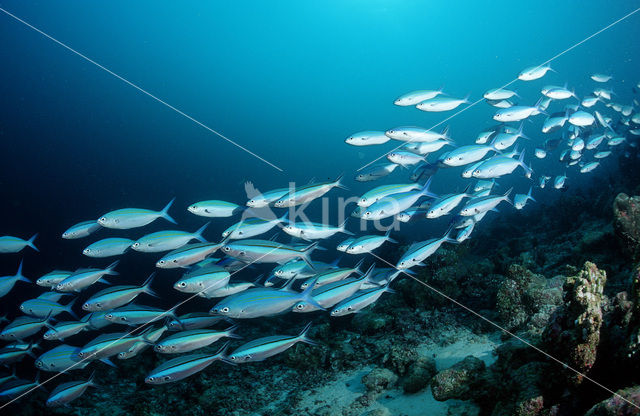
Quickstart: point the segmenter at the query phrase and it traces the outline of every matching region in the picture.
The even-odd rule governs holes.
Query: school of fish
[[[300,342],[315,345],[308,335],[311,323],[302,328],[247,341],[239,335],[243,321],[289,313],[323,313],[335,317],[356,313],[375,303],[398,277],[423,263],[444,244],[460,244],[470,237],[475,227],[491,212],[509,206],[521,211],[544,188],[561,189],[577,175],[589,175],[614,154],[625,157],[625,146],[636,147],[640,133],[639,103],[615,103],[611,74],[592,74],[592,90],[580,95],[566,85],[543,85],[539,96],[526,100],[510,89],[497,88],[486,91],[482,98],[496,109],[492,119],[500,124],[479,130],[475,144],[457,146],[447,126],[441,132],[415,126],[393,127],[385,131],[364,131],[350,135],[344,142],[353,146],[395,144],[385,155],[387,162],[367,166],[356,174],[355,181],[370,182],[407,169],[409,179],[374,187],[358,198],[351,216],[364,223],[388,219],[402,228],[413,222],[448,217],[450,226],[444,235],[411,243],[392,268],[376,268],[373,252],[384,245],[397,244],[390,227],[378,233],[357,235],[347,229],[347,220],[338,225],[297,221],[289,215],[292,209],[319,199],[336,188],[346,189],[340,176],[336,180],[259,192],[248,182],[248,201],[240,204],[218,200],[199,201],[188,206],[187,211],[202,218],[240,218],[219,236],[205,237],[208,221],[195,231],[171,229],[145,234],[136,240],[112,237],[89,243],[81,253],[90,258],[111,258],[132,252],[155,253],[156,269],[177,269],[174,290],[184,294],[178,306],[167,310],[144,305],[145,299],[161,297],[153,288],[155,273],[141,279],[141,285],[116,285],[118,260],[103,268],[55,269],[35,280],[25,277],[21,260],[15,274],[0,277],[0,297],[6,303],[14,285],[34,285],[42,291],[38,296],[15,303],[20,315],[9,322],[1,317],[0,339],[6,343],[0,350],[0,364],[14,371],[0,378],[0,400],[14,399],[40,386],[40,372],[51,374],[96,366],[91,378],[58,383],[48,395],[47,406],[66,406],[99,381],[100,362],[114,366],[112,358],[131,359],[148,349],[166,358],[144,378],[151,385],[176,382],[206,369],[215,362],[234,364],[261,361],[281,353]],[[160,210],[124,208],[102,214],[97,219],[75,223],[60,235],[64,240],[86,239],[101,229],[125,230],[141,228],[155,221],[177,224],[170,214],[174,200]],[[393,104],[426,112],[447,112],[469,102],[469,97],[452,98],[441,89],[412,91],[397,98]],[[446,193],[434,194],[434,185],[439,185],[437,171],[451,168],[470,181],[464,190],[447,189]],[[15,253],[36,248],[36,234],[26,239],[12,236],[0,236],[0,253]],[[311,254],[318,249],[333,250],[357,257],[352,267],[312,260]],[[239,280],[235,273],[253,264],[274,264],[272,272],[254,281]],[[493,192],[503,177],[522,175],[531,183],[518,194],[511,188],[503,192]],[[517,77],[522,82],[533,82],[554,71],[548,64],[524,69]],[[17,378],[14,364],[30,357],[39,373],[35,380]],[[211,300],[211,309],[177,314],[177,309],[188,309],[188,300],[194,296]],[[540,134],[533,135],[526,120],[544,117]],[[537,159],[554,160],[555,173],[536,167]],[[75,335],[89,332],[91,342],[74,343]],[[283,231],[274,238],[263,237],[273,230]],[[337,241],[339,233],[348,236]]]

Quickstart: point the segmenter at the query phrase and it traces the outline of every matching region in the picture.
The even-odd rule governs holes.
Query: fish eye
[[[226,245],[223,249],[223,251],[227,252],[231,251],[231,248],[227,246]]]
[[[78,355],[80,357],[84,357],[85,353],[83,352],[79,352]]]
[[[115,223],[119,223],[120,221],[117,217],[114,221]]]
[[[99,221],[104,222],[106,221],[106,217],[101,217]]]
[[[178,262],[177,259],[175,259],[171,262],[176,263]]]
[[[164,376],[163,379],[165,381],[170,381],[171,379],[171,377],[169,376]]]
[[[102,306],[101,303],[97,302],[99,303],[96,303],[96,307],[100,308]]]
[[[148,376],[147,381],[152,382],[156,379],[153,377],[149,377]]]
[[[161,260],[157,263],[160,264],[165,264],[165,260]]]
[[[113,317],[113,315],[111,314],[106,314],[105,317],[107,319],[112,319]]]
[[[347,309],[347,310],[351,311],[353,309],[352,306],[348,306]]]
[[[229,358],[234,361],[236,360],[236,357],[234,356],[230,356]]]
[[[339,309],[334,309],[336,310],[332,310],[334,311],[331,313],[336,314],[339,312]]]
[[[88,309],[89,307],[89,303],[85,303],[83,306],[83,309]]]
[[[225,307],[221,309],[221,312],[225,313],[229,312],[229,308],[227,307]]]
[[[296,307],[296,309],[300,310],[304,309],[304,305],[302,304],[297,304]]]
[[[241,231],[238,232],[239,235],[243,235],[243,232]]]
[[[179,285],[181,287],[186,287],[186,282],[180,282]]]

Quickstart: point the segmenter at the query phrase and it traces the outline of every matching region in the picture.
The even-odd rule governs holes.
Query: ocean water
[[[352,180],[358,169],[400,144],[394,140],[380,146],[354,147],[343,143],[346,137],[361,130],[382,130],[405,125],[449,127],[455,146],[473,144],[479,131],[496,124],[491,118],[496,109],[482,101],[444,123],[456,110],[434,114],[392,105],[395,98],[411,90],[443,88],[450,96],[480,100],[484,91],[511,82],[523,68],[537,65],[562,53],[551,63],[552,69],[543,79],[509,85],[520,94],[520,104],[535,104],[543,85],[567,83],[581,98],[597,86],[588,76],[595,72],[612,74],[613,101],[628,104],[637,98],[640,15],[634,15],[576,47],[578,43],[637,8],[639,2],[536,2],[532,3],[459,1],[455,2],[333,0],[322,2],[167,2],[1,1],[1,7],[282,169],[277,170],[170,109],[4,13],[0,13],[0,141],[1,234],[27,238],[39,232],[36,243],[40,250],[0,255],[0,275],[13,274],[22,258],[26,277],[33,279],[51,270],[107,266],[113,259],[87,259],[81,249],[101,237],[120,236],[135,239],[149,232],[175,228],[161,219],[142,229],[102,231],[84,240],[62,240],[59,235],[72,224],[127,206],[160,210],[171,198],[177,198],[171,212],[181,230],[194,231],[208,220],[191,214],[185,208],[198,200],[219,199],[244,205],[246,180],[264,190],[344,177],[345,189],[331,190],[328,210],[318,202],[305,211],[310,219],[338,224],[345,215],[338,210],[337,199],[360,195],[379,184],[406,182],[411,169],[398,168],[387,179],[363,183]],[[544,160],[533,159],[533,149],[550,136],[539,133],[544,114],[524,121],[524,131],[532,140],[519,140],[535,173],[532,181],[522,176],[522,169],[500,180],[497,192],[526,193],[532,184],[537,202],[534,213],[568,195],[609,193],[612,179],[621,175],[619,160],[630,150],[625,143],[592,174],[583,175],[557,161],[558,150]],[[158,254],[134,253],[122,255],[117,284],[141,284],[154,269]],[[394,234],[404,243],[441,237],[449,225],[448,218],[403,225]],[[140,298],[140,302],[167,308],[186,297],[171,288],[181,272],[160,270],[154,286],[163,299]],[[442,169],[434,176],[432,189],[439,194],[462,192],[469,181],[460,178],[460,168]],[[40,288],[18,283],[9,296],[0,299],[0,313],[14,319],[20,302],[41,293]],[[539,174],[554,176],[568,173],[566,190],[536,189]],[[211,241],[220,241],[220,233],[239,218],[213,218],[205,236]],[[339,257],[333,248],[342,238],[333,236],[313,258],[329,262]],[[296,333],[309,319],[295,316],[290,328],[273,328],[282,333]],[[274,266],[262,265],[244,271],[242,278],[249,281]],[[178,311],[208,310],[214,303],[199,299]],[[24,378],[35,376],[29,357],[17,366]],[[346,228],[363,234],[358,220],[351,218]],[[618,120],[616,112],[598,103],[598,110]],[[81,300],[97,290],[92,287],[79,295]],[[560,111],[564,103],[553,103],[550,112]],[[505,204],[508,220],[519,221]],[[344,264],[354,265],[357,259],[345,257]],[[280,232],[279,241],[291,241]]]

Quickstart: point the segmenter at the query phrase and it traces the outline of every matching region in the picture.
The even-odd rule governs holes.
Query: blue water
[[[115,1],[105,2],[68,1],[62,2],[2,1],[0,6],[283,169],[282,173],[230,144],[13,19],[0,12],[0,136],[3,144],[0,154],[0,233],[26,238],[38,231],[41,254],[25,252],[25,274],[35,276],[56,268],[68,269],[108,264],[110,259],[94,260],[80,255],[87,240],[63,241],[58,237],[68,226],[118,208],[132,206],[159,209],[176,196],[173,214],[183,230],[196,230],[204,221],[186,212],[187,205],[206,198],[245,203],[244,182],[251,179],[262,191],[287,186],[288,181],[331,180],[344,173],[349,191],[331,191],[345,197],[361,194],[378,183],[356,183],[352,179],[357,169],[393,148],[393,143],[367,148],[346,146],[344,138],[359,130],[383,130],[402,125],[434,126],[454,112],[432,114],[392,105],[395,97],[411,90],[443,87],[449,95],[477,100],[486,89],[499,87],[514,79],[523,68],[544,62],[636,8],[640,2],[560,2],[464,1],[456,2],[331,0],[320,3],[292,1],[198,2]],[[627,103],[633,99],[632,88],[639,79],[640,15],[633,16],[551,62],[555,71],[537,82],[513,84],[525,104],[534,104],[542,85],[569,83],[581,97],[595,84],[587,77],[593,72],[612,73],[616,101]],[[479,130],[497,124],[490,119],[495,109],[482,102],[446,123],[456,144],[472,144]],[[457,170],[440,173],[433,189],[440,193],[465,188]],[[533,123],[525,122],[525,131],[535,142],[525,144],[529,152],[546,138],[539,132],[543,117],[537,117]],[[555,161],[534,161],[534,169],[553,176],[564,172]],[[0,257],[2,274],[13,273],[21,255]],[[526,194],[530,182],[518,175],[503,182]],[[214,221],[208,234],[213,241],[234,220]],[[154,268],[150,260],[132,281],[140,283]],[[574,177],[568,192],[593,180]],[[399,168],[388,181],[405,181],[407,172]],[[422,224],[420,232],[434,238],[442,233]],[[607,159],[602,166],[615,175],[617,163]],[[169,224],[158,222],[144,232],[166,228]],[[139,231],[122,233],[105,232],[101,235],[140,235]],[[553,193],[539,200],[558,198]]]

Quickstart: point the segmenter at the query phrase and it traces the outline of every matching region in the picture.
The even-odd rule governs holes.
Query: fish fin
[[[18,277],[18,280],[21,281],[28,283],[32,283],[32,281],[27,278],[22,274],[23,266],[23,259],[21,259],[18,270],[15,276]]]
[[[349,188],[343,185],[341,182],[344,176],[344,174],[340,174],[334,183],[335,184],[334,186],[344,190],[349,190]]]
[[[342,232],[343,233],[349,235],[355,235],[354,233],[345,229],[345,226],[348,220],[348,216],[344,221],[339,227]]]
[[[300,333],[298,337],[300,341],[314,346],[319,344],[317,342],[312,340],[308,337],[308,333],[313,323],[309,322]]]
[[[97,387],[98,385],[95,381],[95,369],[91,374],[88,380],[87,381],[87,385],[93,387]]]
[[[315,270],[315,268],[311,261],[311,260],[309,256],[312,251],[317,247],[318,243],[319,242],[313,242],[313,243],[301,250],[300,251],[300,256],[308,265],[312,270]]]
[[[469,100],[471,94],[469,93],[463,98],[462,102],[466,104],[471,102]]]
[[[178,223],[170,216],[168,212],[175,200],[175,198],[173,198],[162,210],[160,213],[161,217],[174,224]]]
[[[104,278],[100,278],[97,282],[103,283],[109,285],[111,285],[111,283],[105,279]],[[78,290],[77,292],[79,292]]]
[[[66,305],[65,304],[64,310],[70,314],[74,319],[79,320],[79,318],[76,313],[72,310],[72,308],[78,299],[79,298],[76,298],[74,299]]]
[[[118,368],[112,361],[107,358],[103,358],[98,360],[112,367],[117,368]]]
[[[358,262],[353,268],[355,273],[359,275],[362,275],[360,268],[364,262],[364,258],[359,261]]]
[[[116,260],[108,266],[105,270],[106,270],[106,274],[113,275],[119,275],[119,273],[114,271],[114,268],[119,264],[120,260]]]
[[[371,282],[371,279],[370,279],[373,274],[373,272],[375,269],[375,263],[373,263],[367,270],[364,274],[363,277],[364,281],[366,281]]]
[[[151,289],[151,285],[155,277],[156,273],[154,271],[145,281],[142,286],[143,293],[145,293],[149,295],[154,297],[159,298],[159,296],[156,292]]]
[[[196,239],[204,243],[205,243],[209,242],[203,237],[203,233],[205,229],[209,226],[210,222],[207,222],[196,231],[193,235]]]
[[[338,258],[334,260],[330,263],[329,262],[329,267],[332,268],[338,268],[339,266],[339,264],[342,259],[342,257],[338,257]]]
[[[229,328],[224,331],[228,333],[227,336],[228,338],[237,339],[242,339],[243,337],[239,335],[238,336],[235,332],[239,327],[239,325],[235,324]]]
[[[450,126],[448,125],[444,127],[441,133],[443,139],[449,141],[451,140],[449,136],[448,137]]]
[[[385,234],[386,241],[397,244],[399,242],[394,239],[390,238],[390,234],[392,230],[392,227],[390,227]]]
[[[33,249],[37,252],[41,251],[35,246],[34,242],[37,237],[38,237],[38,233],[37,233],[27,240],[27,245]]]
[[[432,181],[432,177],[429,177],[429,178],[425,183],[421,191],[421,194],[428,197],[436,198],[437,196],[436,194],[432,193],[429,189],[430,186]]]
[[[300,294],[301,298],[300,301],[303,301],[308,303],[321,310],[326,310],[326,308],[325,308],[318,303],[312,296],[312,291],[314,290],[318,280],[318,278],[315,278],[311,284],[302,292]]]

